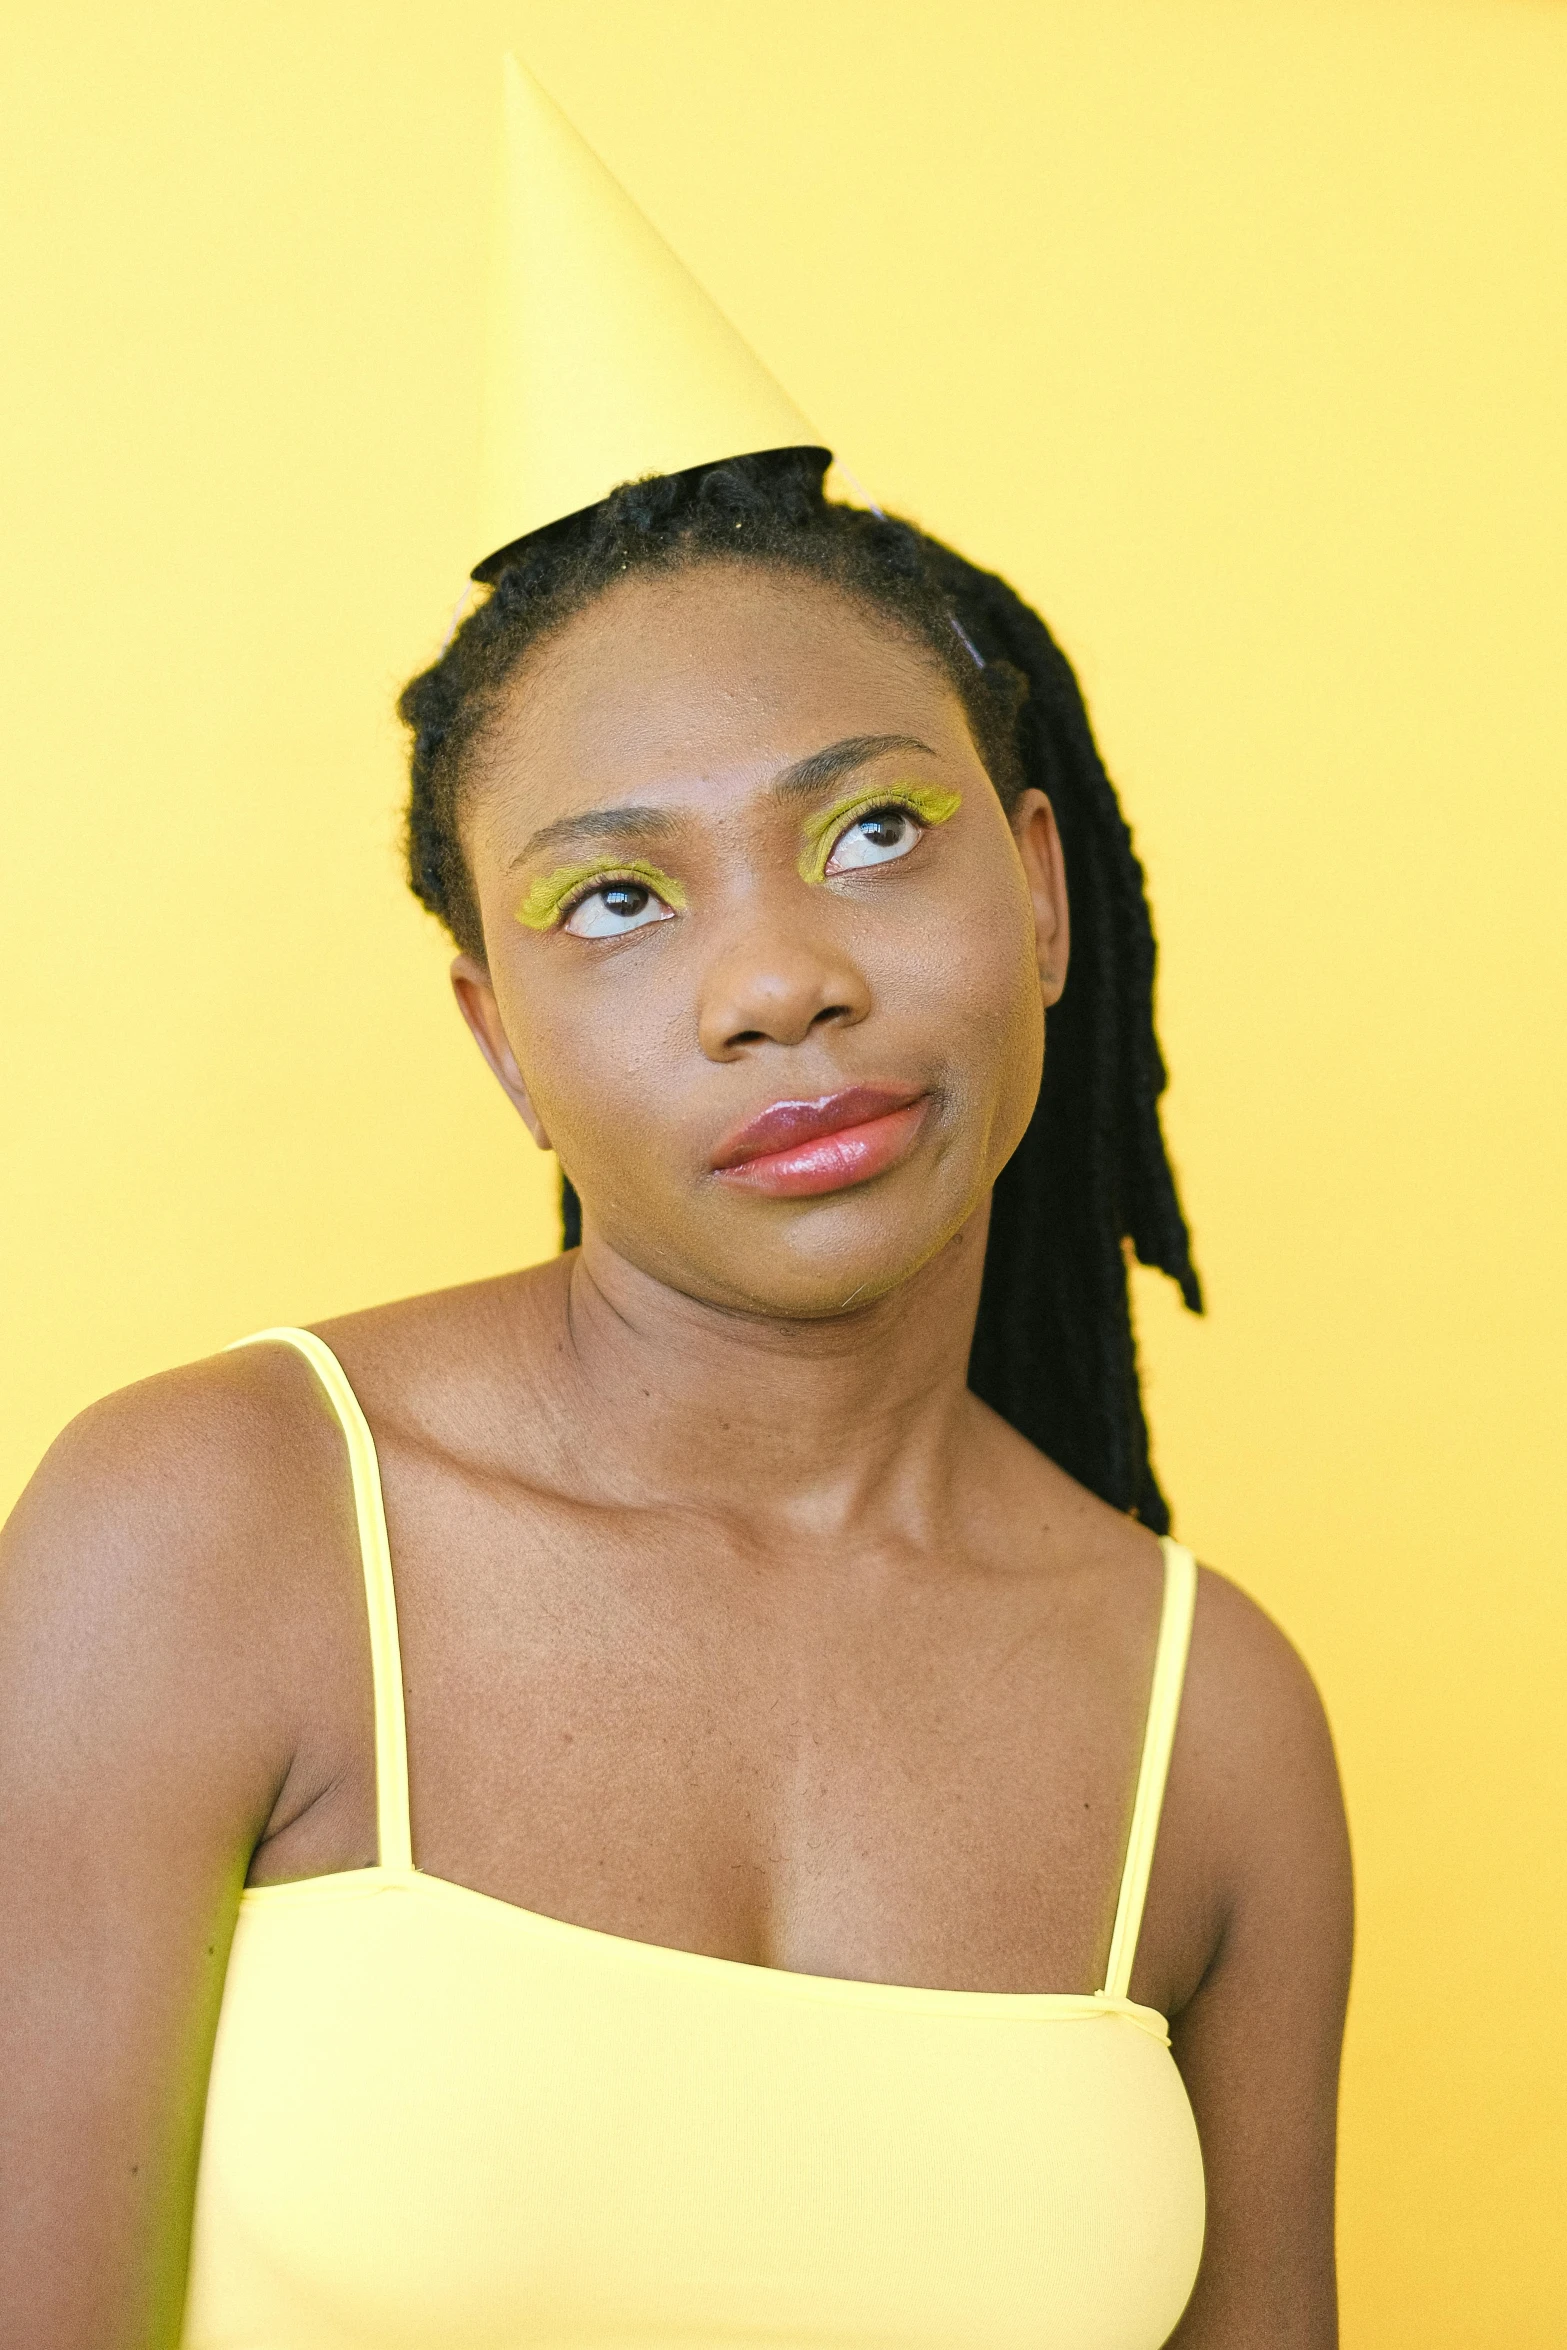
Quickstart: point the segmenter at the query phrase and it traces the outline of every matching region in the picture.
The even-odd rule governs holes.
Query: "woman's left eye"
[[[828,876],[885,863],[907,855],[916,844],[924,828],[909,810],[896,804],[867,811],[846,828],[835,843],[824,869]]]
[[[615,937],[672,917],[672,911],[647,884],[629,880],[606,880],[577,901],[561,927],[574,936],[589,938]]]

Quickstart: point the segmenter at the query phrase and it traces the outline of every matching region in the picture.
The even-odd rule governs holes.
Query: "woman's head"
[[[822,1316],[897,1286],[996,1194],[972,1383],[1027,1434],[1108,1498],[1161,1523],[1137,1401],[1121,1237],[1196,1289],[1156,1121],[1161,1074],[1151,1024],[1152,943],[1137,868],[1066,666],[1037,621],[1005,590],[903,524],[825,503],[817,461],[792,452],[637,485],[521,547],[443,656],[402,698],[415,746],[409,833],[412,886],[457,938],[461,989],[508,1088],[575,1181],[596,1230],[623,1255],[688,1293],[753,1312]],[[777,1102],[809,1102],[861,1088],[866,1181],[817,1190],[797,1166],[745,1156],[778,1133],[754,1122]],[[1072,887],[1075,971],[1065,995],[1066,913],[1057,816]],[[1042,1094],[1043,1008],[1057,1000]]]

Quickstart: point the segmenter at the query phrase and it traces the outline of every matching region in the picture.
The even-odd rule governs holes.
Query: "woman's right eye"
[[[617,937],[672,917],[672,911],[647,884],[628,879],[605,881],[577,900],[561,927],[574,936],[589,938]]]

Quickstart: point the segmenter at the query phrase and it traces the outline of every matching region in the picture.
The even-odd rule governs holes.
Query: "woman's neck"
[[[683,1294],[636,1267],[589,1231],[563,1285],[564,1327],[552,1387],[573,1431],[573,1452],[598,1464],[594,1480],[623,1498],[670,1500],[762,1526],[825,1534],[897,1520],[912,1530],[942,1516],[950,1495],[961,1427],[973,1408],[966,1372],[982,1277],[988,1210],[982,1210],[915,1275],[885,1297],[826,1319],[787,1319],[737,1314]]]

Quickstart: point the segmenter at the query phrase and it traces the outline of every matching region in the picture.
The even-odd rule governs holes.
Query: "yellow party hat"
[[[821,446],[821,438],[535,79],[509,55],[505,61],[505,145],[485,431],[481,545],[489,550],[473,577],[492,576],[499,554],[525,535],[601,501],[620,482],[785,446]]]

